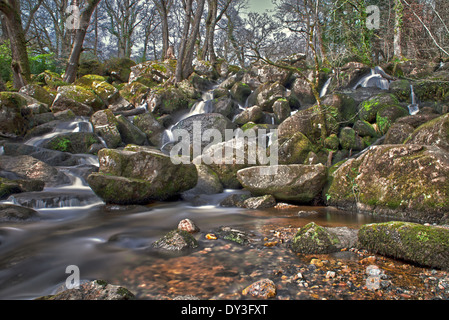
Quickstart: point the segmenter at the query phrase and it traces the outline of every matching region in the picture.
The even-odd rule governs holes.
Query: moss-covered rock
[[[119,127],[118,129],[119,124],[116,118],[111,110],[107,109],[99,111],[92,115],[91,120],[92,124],[94,128],[94,132],[101,137],[102,137],[108,148],[112,149],[116,148],[122,144],[122,138],[120,134]]]
[[[406,102],[411,103],[411,83],[407,80],[398,80],[390,83],[390,91],[397,97],[400,102]]]
[[[93,108],[86,104],[73,100],[62,94],[58,94],[55,99],[50,109],[54,114],[65,111],[70,110],[77,116],[91,116],[94,112]]]
[[[166,114],[172,114],[178,111],[184,110],[188,110],[191,102],[192,102],[186,93],[182,89],[171,86],[165,87],[161,86],[159,87],[155,87],[150,91],[146,100],[149,109],[154,115],[159,116]]]
[[[58,95],[61,95],[67,98],[91,107],[95,111],[102,110],[105,106],[105,102],[91,90],[85,88],[81,86],[73,85],[68,86],[58,87]]]
[[[33,209],[15,205],[9,204],[0,204],[0,222],[28,222],[35,221],[39,220],[39,213]]]
[[[362,102],[359,107],[359,116],[360,120],[364,120],[373,123],[376,121],[376,117],[378,112],[382,109],[387,106],[395,106],[399,105],[399,101],[393,94],[387,93],[382,93]]]
[[[61,134],[46,141],[43,147],[52,150],[77,154],[89,153],[89,150],[92,145],[101,143],[96,134],[94,133],[76,132]]]
[[[143,145],[147,144],[147,138],[146,134],[125,117],[122,115],[116,116],[117,122],[117,127],[120,133],[122,140],[125,144],[130,144]]]
[[[134,82],[127,84],[121,88],[119,92],[121,96],[132,104],[135,105],[140,105],[145,98],[150,89],[149,87],[137,81],[134,81]]]
[[[105,72],[104,70],[105,75],[109,78],[108,82],[128,83],[132,69],[137,64],[133,60],[126,58],[112,58],[108,60],[104,63]]]
[[[432,81],[422,80],[417,82],[414,86],[414,91],[419,102],[420,101],[436,101],[445,102],[449,101],[449,83],[446,81]]]
[[[357,119],[357,105],[355,100],[351,97],[345,94],[339,93],[329,95],[325,96],[322,102],[323,106],[327,106],[330,110],[327,112],[337,112],[339,115],[335,114],[334,117],[337,118],[342,125],[352,125]]]
[[[436,226],[427,226],[415,223],[394,221],[392,222],[365,225],[361,227],[358,234],[360,245],[370,251],[383,255],[406,260],[420,265],[448,270],[449,268],[449,229]]]
[[[234,99],[238,101],[239,103],[244,104],[245,104],[246,99],[248,98],[252,91],[250,87],[245,83],[241,82],[236,82],[233,86],[230,91]]]
[[[184,164],[174,165],[170,157],[156,150],[144,147],[130,146],[124,150],[104,149],[98,153],[100,167],[98,173],[91,174],[88,178],[88,182],[96,194],[107,203],[126,204],[146,204],[153,200],[166,200],[170,198],[178,196],[183,192],[193,188],[197,185],[198,175],[195,165],[191,164]]]
[[[334,252],[338,251],[337,246],[340,242],[337,236],[331,233],[325,228],[318,225],[312,222],[299,229],[294,237],[291,242],[291,247],[293,251],[297,253],[310,254],[325,254]]]
[[[372,124],[366,121],[358,120],[354,123],[354,124],[353,128],[357,134],[361,137],[378,137],[379,135],[376,131]]]
[[[268,82],[264,83],[253,92],[248,98],[249,106],[256,105],[260,106],[263,110],[268,112],[272,112],[272,108],[274,103],[278,100],[287,97],[287,92],[285,87],[278,82],[272,83]]]
[[[314,165],[283,165],[268,167],[256,166],[237,171],[237,178],[245,189],[249,190],[254,196],[273,195],[277,200],[284,201],[293,201],[306,204],[311,202],[322,190],[326,182],[327,174],[327,170],[322,164]],[[274,174],[267,174],[269,172]]]
[[[49,92],[42,87],[36,84],[28,84],[20,89],[19,92],[31,97],[42,103],[46,104],[50,106],[53,102],[55,95]]]
[[[363,140],[356,134],[355,130],[349,127],[345,127],[340,131],[339,138],[340,144],[342,148],[348,150],[359,151],[363,150],[364,144],[363,145]]]
[[[317,149],[315,147],[305,135],[300,132],[298,132],[288,139],[279,146],[279,164],[303,164],[308,155],[310,151]]]
[[[3,200],[8,198],[12,194],[25,192],[42,191],[45,185],[45,181],[34,179],[17,179],[13,180],[1,177],[0,178],[0,199]]]
[[[388,130],[395,121],[399,118],[403,117],[409,114],[409,112],[404,108],[400,106],[396,105],[391,105],[393,106],[386,106],[382,108],[377,112],[376,121],[377,126],[380,132],[383,134],[387,133]]]
[[[411,144],[433,145],[445,149],[443,150],[449,151],[449,114],[445,114],[422,125],[417,128],[404,143]]]
[[[384,144],[403,144],[405,140],[407,140],[411,135],[414,131],[414,128],[410,125],[406,123],[394,123],[389,129],[385,137]]]
[[[348,160],[332,173],[329,186],[325,192],[325,196],[328,205],[351,210],[358,210],[372,214],[405,218],[422,221],[435,222],[443,221],[448,219],[447,212],[449,205],[449,181],[447,177],[449,170],[449,155],[440,148],[409,144],[411,145],[385,145],[373,147],[358,158]]]
[[[29,109],[28,106],[31,98],[21,93],[13,92],[0,92],[0,104],[2,111],[0,114],[0,131],[6,133],[23,136],[31,126],[30,120],[32,117],[33,110]]]
[[[169,59],[165,62],[155,61],[148,61],[131,67],[130,69],[129,80],[126,82],[132,83],[137,81],[151,88],[157,85],[161,84],[173,76],[174,76],[176,68],[176,63],[171,63]]]
[[[273,110],[276,124],[280,124],[281,123],[289,117],[291,116],[291,109],[290,104],[288,100],[284,98],[281,98],[276,101],[273,105]]]
[[[170,232],[155,242],[151,245],[155,248],[161,249],[169,251],[180,251],[188,249],[192,249],[198,247],[198,242],[189,232],[177,229]]]
[[[263,113],[262,109],[258,106],[254,106],[246,109],[244,111],[234,117],[233,121],[234,123],[240,126],[241,126],[249,122],[257,123],[263,120]]]
[[[134,117],[133,124],[139,129],[146,134],[148,141],[153,145],[159,147],[161,146],[164,130],[165,132],[165,127],[158,121],[156,119],[149,111],[145,113]]]

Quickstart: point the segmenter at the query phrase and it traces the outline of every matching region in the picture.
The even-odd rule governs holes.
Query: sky
[[[266,9],[271,9],[274,7],[272,3],[272,0],[249,0],[249,6],[250,4],[249,11],[254,12],[262,13],[265,12]]]

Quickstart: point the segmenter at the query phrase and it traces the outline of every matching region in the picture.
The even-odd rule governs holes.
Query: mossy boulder
[[[337,112],[339,116],[335,115],[333,116],[338,119],[342,125],[352,125],[357,119],[357,105],[355,99],[345,94],[339,93],[334,93],[336,94],[326,95],[322,101],[322,105],[329,107],[331,109],[327,112]]]
[[[364,146],[363,140],[362,140],[360,136],[357,135],[354,129],[349,127],[345,127],[340,131],[339,138],[340,144],[342,149],[357,151],[359,151],[363,150]]]
[[[155,86],[163,83],[170,78],[175,74],[176,67],[176,63],[168,63],[171,61],[167,59],[167,62],[153,61],[148,61],[131,67],[130,70],[129,78],[127,82],[130,83],[137,81],[151,88]]]
[[[108,78],[108,82],[127,83],[130,77],[132,69],[137,64],[133,60],[126,58],[111,58],[104,63],[104,67],[105,69],[104,73]]]
[[[406,102],[411,103],[411,83],[407,80],[398,80],[390,83],[390,91],[397,97],[400,102]]]
[[[89,106],[95,111],[101,110],[106,106],[104,101],[91,89],[87,89],[84,87],[76,85],[71,85],[58,88],[58,93],[68,98]]]
[[[112,149],[116,148],[122,144],[122,138],[120,134],[119,127],[119,123],[111,110],[108,109],[104,110],[98,111],[91,116],[91,122],[94,128],[94,132],[103,139],[107,147]]]
[[[391,105],[393,106],[386,106],[382,108],[377,112],[376,119],[376,123],[379,130],[382,134],[385,134],[391,126],[397,119],[408,115],[409,113],[406,109],[400,106],[396,105]]]
[[[288,139],[279,146],[279,164],[303,164],[309,153],[311,151],[315,150],[316,148],[305,135],[300,132],[298,132]]]
[[[239,103],[244,105],[247,99],[250,95],[252,92],[251,88],[245,83],[241,82],[236,82],[232,87],[230,91],[234,99],[239,102]]]
[[[402,144],[411,136],[415,129],[410,125],[406,123],[394,123],[389,129],[385,137],[384,144]]]
[[[73,132],[59,135],[50,139],[44,143],[43,147],[48,149],[53,150],[64,152],[68,152],[74,154],[87,154],[92,145],[101,143],[96,134],[95,133],[79,132]]]
[[[160,239],[153,243],[153,247],[158,249],[162,249],[168,251],[179,251],[196,248],[198,247],[198,242],[189,232],[177,229],[172,231],[171,231],[165,235]]]
[[[45,181],[34,179],[9,179],[0,177],[0,199],[3,200],[8,198],[12,194],[25,192],[42,191],[45,185]]]
[[[330,183],[325,191],[325,197],[328,205],[335,206],[343,209],[366,212],[371,214],[405,218],[418,221],[435,222],[443,221],[448,219],[449,197],[449,182],[447,178],[449,171],[449,155],[442,149],[435,147],[410,144],[411,145],[390,145],[374,146],[357,158],[351,159],[342,164],[330,176]]]
[[[62,94],[58,94],[55,99],[50,109],[54,114],[65,111],[70,110],[77,116],[91,116],[94,112],[93,108],[90,106],[72,99]]]
[[[149,93],[146,101],[148,105],[148,110],[152,112],[154,115],[159,116],[166,114],[172,114],[178,111],[188,110],[191,102],[192,102],[186,93],[182,89],[171,86],[165,87],[154,87]]]
[[[378,137],[379,135],[376,131],[372,124],[366,121],[358,120],[354,123],[353,130],[361,137]]]
[[[399,101],[393,94],[387,93],[381,93],[361,103],[359,107],[359,116],[360,120],[368,121],[370,123],[374,123],[376,120],[377,113],[382,109],[388,106],[395,106],[399,105]]]
[[[32,97],[38,101],[45,104],[50,105],[52,104],[55,97],[55,95],[49,92],[42,87],[36,84],[28,84],[20,89],[19,92],[31,97]]]
[[[280,139],[285,138],[289,138],[298,132],[303,133],[313,144],[317,144],[321,143],[321,112],[320,108],[318,106],[314,106],[307,109],[298,111],[298,112],[288,118],[279,125],[278,130],[278,135]],[[333,134],[338,134],[340,125],[339,120],[339,112],[334,108],[330,106],[321,110],[325,113],[327,136]]]
[[[286,89],[283,85],[278,82],[271,83],[267,82],[258,87],[248,98],[249,106],[257,105],[265,111],[270,112],[274,111],[272,109],[274,103],[278,100],[287,97],[287,93]]]
[[[130,144],[143,145],[147,144],[147,138],[146,134],[125,117],[122,115],[116,116],[117,122],[117,127],[120,133],[122,140],[125,144]]]
[[[446,81],[434,81],[420,80],[415,83],[414,87],[414,91],[418,100],[422,102],[425,101],[434,101],[445,102],[449,101],[449,83]]]
[[[258,106],[254,106],[246,109],[238,115],[237,114],[233,120],[234,123],[240,126],[241,126],[249,122],[258,123],[263,120],[263,113],[262,109]]]
[[[437,226],[429,226],[407,222],[392,221],[392,222],[363,225],[360,229],[358,235],[360,245],[367,250],[383,255],[412,262],[424,266],[449,270],[449,229]]]
[[[324,147],[328,149],[333,151],[337,151],[338,150],[340,145],[340,141],[337,135],[335,134],[331,134],[330,136],[325,139]]]
[[[281,123],[289,117],[291,116],[291,109],[290,104],[288,100],[284,98],[280,99],[278,99],[273,105],[273,110],[276,124],[280,124]]]
[[[164,130],[165,132],[165,127],[158,121],[156,119],[149,111],[140,115],[135,116],[133,120],[133,124],[144,133],[145,133],[148,140],[152,145],[159,147],[161,146]]]
[[[340,242],[337,236],[331,233],[325,228],[318,225],[312,222],[301,228],[300,228],[294,237],[291,242],[291,248],[295,253],[312,254],[326,254],[338,251],[337,246]]]
[[[149,148],[132,146],[129,146],[123,150],[105,149],[100,150],[98,154],[100,166],[98,173],[91,174],[88,178],[88,182],[95,193],[107,203],[124,204],[146,204],[155,200],[166,200],[178,196],[182,193],[195,187],[197,183],[198,177],[197,171],[195,165],[191,164],[184,164],[174,165],[170,157],[157,150]]]
[[[411,134],[409,138],[404,142],[408,144],[413,144],[432,145],[437,146],[449,152],[449,114],[445,114],[424,124],[420,126],[415,130]]]
[[[277,200],[284,201],[293,201],[306,204],[312,202],[316,196],[320,194],[326,182],[327,176],[327,170],[322,164],[314,165],[304,165],[299,164],[295,165],[281,165],[268,167],[258,166],[242,169],[237,172],[237,178],[245,189],[246,189],[256,196],[273,195]]]
[[[0,204],[0,222],[27,222],[36,221],[40,220],[39,213],[33,209],[11,204]]]
[[[149,87],[137,81],[124,85],[119,92],[121,96],[132,104],[135,105],[140,105],[145,98],[150,89]]]

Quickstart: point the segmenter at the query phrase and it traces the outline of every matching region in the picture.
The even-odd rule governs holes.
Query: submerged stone
[[[198,242],[189,232],[182,230],[177,229],[170,232],[160,239],[153,243],[153,247],[158,249],[162,249],[168,251],[181,251],[186,249],[198,247]]]

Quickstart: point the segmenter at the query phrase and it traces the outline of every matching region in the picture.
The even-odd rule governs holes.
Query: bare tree
[[[25,34],[23,29],[20,11],[20,5],[18,0],[0,0],[0,11],[3,15],[2,19],[10,42],[12,57],[12,62],[11,64],[13,75],[14,88],[19,89],[24,86],[30,81],[31,75],[27,51]]]

